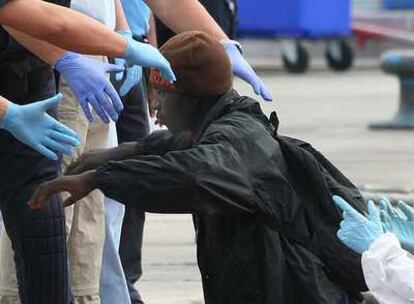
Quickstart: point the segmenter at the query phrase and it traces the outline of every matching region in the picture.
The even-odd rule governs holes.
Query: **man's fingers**
[[[332,196],[333,200],[338,207],[344,212],[350,216],[352,216],[358,218],[366,218],[362,215],[351,206],[342,198],[338,196]]]
[[[393,229],[391,222],[391,219],[387,212],[383,210],[380,211],[380,216],[383,228],[385,232],[394,232]]]
[[[102,107],[100,103],[94,96],[92,96],[88,98],[88,102],[91,104],[95,111],[95,112],[98,116],[104,123],[108,124],[110,121],[108,117]],[[105,95],[103,102],[107,101],[107,97]]]
[[[50,187],[49,189],[48,184],[43,184],[36,189],[35,193],[30,200],[28,204],[31,209],[39,209],[43,208],[45,204],[53,193],[50,192]]]
[[[381,210],[380,213],[380,218],[383,224],[385,224],[389,221],[389,217],[387,213],[388,212],[386,212],[383,210]]]
[[[73,154],[73,150],[72,147],[66,144],[63,144],[58,142],[51,138],[45,138],[42,144],[46,147],[54,151],[70,156]]]
[[[385,198],[382,198],[382,202],[381,209],[387,212],[389,215],[390,216],[394,218],[398,218],[400,217],[397,212],[394,208],[389,200]]]
[[[120,81],[123,79],[124,75],[124,71],[120,72],[116,72],[114,75],[115,77],[115,81],[119,82]],[[115,58],[115,64],[119,66],[121,66],[125,68],[125,59],[119,58]]]
[[[381,222],[380,215],[378,210],[374,202],[375,201],[370,200],[368,203],[368,216],[370,221],[377,224],[378,226],[382,227]]]
[[[59,159],[57,154],[44,146],[40,144],[39,144],[35,146],[34,149],[44,156],[48,158],[48,159],[55,160],[55,161]]]
[[[399,201],[398,204],[399,209],[403,212],[406,217],[408,221],[414,221],[414,209],[408,205],[404,202],[403,201]]]
[[[116,65],[114,64],[106,63],[105,70],[108,73],[114,73],[121,72],[125,70],[125,67],[123,66]]]
[[[87,101],[85,100],[79,101],[79,102],[84,113],[88,121],[91,123],[94,121],[89,105]]]
[[[119,91],[121,96],[123,97],[135,86],[142,80],[142,68],[138,66],[135,66],[128,69],[127,76],[124,82],[120,88]]]
[[[104,91],[103,91],[99,93],[98,97],[99,103],[104,111],[105,111],[105,114],[110,117],[113,122],[114,120],[114,122],[118,120],[118,114],[115,110],[113,105],[111,101],[105,93]]]
[[[60,143],[70,145],[75,147],[79,147],[80,143],[78,138],[56,131],[52,131],[50,135],[51,138],[56,141]]]
[[[121,112],[122,112],[123,108],[124,108],[121,100],[118,94],[112,84],[110,84],[105,88],[105,92],[112,102],[113,106],[118,114]]]
[[[41,109],[46,112],[48,110],[52,108],[56,108],[62,99],[63,97],[64,96],[60,93],[56,95],[55,96],[45,100],[37,102],[38,105],[40,105]]]
[[[159,67],[159,70],[162,77],[163,78],[171,82],[175,82],[176,81],[176,77],[170,65],[166,59],[164,65]]]
[[[273,101],[273,99],[272,95],[265,85],[263,84],[262,83],[261,91],[261,95],[264,100],[269,102]]]

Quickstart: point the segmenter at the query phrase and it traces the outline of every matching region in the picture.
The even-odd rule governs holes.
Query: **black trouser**
[[[122,227],[119,251],[122,265],[126,278],[132,304],[143,303],[140,294],[133,285],[139,280],[142,275],[142,246],[145,217],[145,213],[134,208],[126,207],[125,214]],[[136,141],[144,138],[149,135],[148,104],[148,97],[147,78],[143,77],[143,81],[137,86],[132,89],[123,99],[124,109],[117,124],[118,143]]]
[[[34,211],[28,208],[27,203],[38,185],[57,176],[59,163],[47,159],[17,140],[8,131],[0,130],[0,206],[4,221],[5,228],[10,238],[14,252],[19,292],[22,304],[61,304],[70,303],[70,290],[68,280],[65,222],[64,212],[58,196],[53,196],[44,209]],[[38,59],[28,55],[22,59],[10,60],[0,64],[0,95],[16,103],[21,104],[29,103],[53,96],[56,92],[55,84],[52,70]]]

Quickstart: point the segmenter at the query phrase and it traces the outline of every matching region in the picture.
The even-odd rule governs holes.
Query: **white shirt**
[[[402,249],[398,240],[394,234],[387,233],[371,245],[368,251],[364,252],[362,256],[362,266],[366,283],[372,296],[381,304],[410,304],[414,303],[414,256]]]
[[[112,30],[114,30],[116,26],[116,19],[115,0],[71,0],[71,8],[79,12],[83,13],[105,25]]]

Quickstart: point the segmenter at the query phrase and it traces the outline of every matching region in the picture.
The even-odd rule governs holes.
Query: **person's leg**
[[[0,237],[0,276],[0,304],[18,304],[20,303],[16,273],[16,270],[14,260],[14,255],[10,239],[7,234],[8,233],[3,233]]]
[[[58,196],[54,196],[44,209],[34,211],[28,208],[27,203],[37,187],[42,183],[57,176],[59,163],[48,160],[27,146],[19,142],[3,129],[0,133],[0,169],[3,173],[0,178],[0,204],[6,231],[10,238],[14,253],[20,302],[18,296],[3,293],[8,282],[1,281],[0,292],[1,303],[41,304],[48,303],[71,303],[68,275],[65,235],[65,224],[64,213]],[[17,103],[27,103],[53,96],[56,92],[53,74],[52,70],[33,57],[15,61],[11,60],[0,67],[0,94]],[[15,289],[15,282],[9,289]]]
[[[101,303],[99,293],[99,281],[101,269],[104,235],[104,217],[103,194],[99,191],[94,191],[81,202],[65,210],[67,221],[66,221],[68,232],[68,250],[71,274],[71,279],[74,296],[77,304],[97,304]],[[66,169],[72,161],[87,151],[106,147],[108,131],[108,126],[96,119],[94,123],[90,124],[87,120],[78,102],[69,87],[63,82],[61,82],[61,90],[65,96],[59,108],[59,120],[78,132],[81,138],[81,145],[72,157],[63,157],[62,170]]]
[[[4,223],[3,225],[3,220],[1,212],[0,213],[0,238],[3,231],[3,227]]]
[[[118,303],[129,304],[131,303],[127,284],[121,263],[119,253],[118,254],[120,240],[121,230],[124,214],[125,206],[109,198],[105,198],[105,238],[100,285],[101,304],[107,304]],[[116,128],[115,124],[111,123],[109,133],[108,148],[112,148],[118,145]]]
[[[139,211],[135,209],[126,207],[124,218],[122,225],[119,253],[126,278],[131,299],[132,304],[143,303],[140,295],[138,291],[134,286],[142,275],[142,245],[145,216],[144,212]],[[146,81],[144,77],[140,85],[132,89],[130,93],[123,100],[125,108],[117,124],[118,136],[119,142],[137,141],[149,135],[148,100],[148,93]]]
[[[141,304],[143,301],[140,294],[136,288],[135,285],[142,276],[142,246],[145,217],[145,213],[132,208],[126,207],[122,226],[121,239],[119,250],[122,264],[127,281],[130,296],[132,304]]]

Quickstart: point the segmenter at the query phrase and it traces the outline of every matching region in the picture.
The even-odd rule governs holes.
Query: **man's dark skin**
[[[110,161],[118,161],[131,158],[135,155],[137,147],[137,143],[124,143],[115,148],[94,151],[83,154],[77,161],[71,164],[63,176],[40,186],[30,201],[29,206],[33,209],[42,208],[49,197],[57,193],[68,192],[72,195],[63,203],[65,207],[72,205],[96,189],[94,169]],[[159,124],[167,126],[171,133],[176,134],[183,132],[193,131],[197,121],[197,117],[195,114],[200,99],[195,98],[183,95],[173,91],[166,91],[161,89],[157,89],[157,98],[158,102],[157,121]]]

